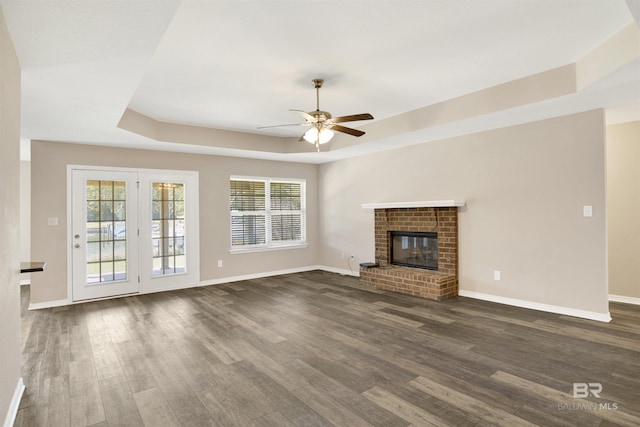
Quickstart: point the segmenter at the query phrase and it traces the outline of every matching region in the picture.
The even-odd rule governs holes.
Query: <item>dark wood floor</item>
[[[112,300],[27,312],[28,287],[23,287],[23,374],[27,388],[18,413],[16,426],[278,426],[486,426],[493,425],[590,426],[640,426],[640,306],[611,304],[613,321],[608,324],[461,298],[438,303],[401,295],[360,289],[357,279],[324,272],[312,272]],[[601,398],[573,399],[573,383],[602,383]]]

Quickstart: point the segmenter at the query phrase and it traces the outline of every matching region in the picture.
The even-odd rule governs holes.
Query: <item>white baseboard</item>
[[[145,290],[138,293],[126,294],[83,300],[78,301],[64,300],[49,301],[38,303],[30,303],[28,309],[29,310],[35,310],[58,307],[62,306],[79,304],[98,301],[121,298],[136,295],[143,295],[153,293],[185,289],[201,286],[199,282],[197,283],[189,284],[184,286],[174,287],[168,287],[159,289]]]
[[[184,287],[161,289],[150,291],[149,290],[135,295],[142,295],[150,293],[190,288],[197,286],[207,286],[261,278],[288,274],[319,270],[345,275],[349,275],[359,277],[359,271],[352,271],[326,266],[314,265],[289,269],[272,271],[236,276],[201,281],[197,284]],[[95,299],[94,300],[80,301],[76,302],[65,300],[50,301],[39,303],[30,303],[28,309],[31,310],[36,310],[56,307],[99,300],[101,299]],[[103,298],[102,299],[108,299],[124,297],[129,295],[120,295],[118,296]]]
[[[74,303],[70,301],[65,299],[66,300],[45,301],[47,302],[37,303],[30,303],[28,309],[29,310],[37,310],[41,309],[57,307],[69,305]]]
[[[327,266],[316,266],[316,270],[317,269],[329,272],[336,273],[343,275],[347,275],[351,276],[358,277],[360,276],[359,272],[359,268],[358,266],[358,270],[350,271],[352,270],[343,269]]]
[[[263,272],[245,275],[228,277],[217,279],[208,280],[200,281],[200,286],[206,286],[248,280],[281,275],[288,274],[310,271],[321,268],[317,266],[306,266],[291,269]]]
[[[205,286],[214,285],[261,278],[289,274],[318,270],[341,274],[342,275],[349,275],[359,277],[359,271],[356,272],[327,266],[317,265],[300,267],[290,269],[264,272],[238,276],[234,276],[218,279],[201,281],[199,286]]]
[[[10,406],[6,415],[3,427],[11,427],[14,425],[17,415],[19,407],[25,388],[22,376],[18,380],[11,402]]]
[[[610,322],[611,318],[610,313],[601,313],[574,309],[566,307],[545,304],[509,298],[486,294],[463,290],[459,290],[459,296],[467,297],[482,300],[508,305],[541,311],[554,313],[603,322]]]
[[[280,275],[294,273],[309,271],[323,268],[319,266],[308,266],[298,268],[266,272],[247,275],[229,277],[225,278],[201,281],[196,284],[183,287],[161,289],[155,290],[149,290],[131,295],[143,295],[151,293],[191,288],[193,287],[213,285],[253,279]],[[102,300],[125,297],[130,295],[119,295],[110,297],[75,302],[68,300],[49,301],[38,303],[30,303],[28,309],[31,310],[36,310],[63,306],[94,301]]]
[[[640,298],[630,297],[610,294],[608,299],[612,302],[618,302],[637,305],[640,305]]]
[[[153,289],[143,289],[138,293],[127,295],[120,295],[123,296],[137,295],[139,296],[147,294],[162,292],[173,291],[192,288],[201,286],[200,281],[196,282],[178,286],[171,286],[161,287]],[[109,299],[110,297],[104,298]],[[95,300],[90,300],[93,301]]]

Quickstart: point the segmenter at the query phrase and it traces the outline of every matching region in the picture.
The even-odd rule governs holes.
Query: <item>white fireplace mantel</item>
[[[460,207],[465,206],[465,200],[437,200],[435,201],[421,201],[399,202],[371,203],[366,203],[361,205],[363,209],[383,209],[406,208],[434,207]]]

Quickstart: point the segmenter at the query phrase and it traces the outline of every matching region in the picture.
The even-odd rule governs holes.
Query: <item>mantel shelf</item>
[[[402,202],[369,203],[362,204],[362,209],[383,209],[406,208],[435,207],[460,207],[465,206],[465,200],[437,200],[435,201],[424,201]]]

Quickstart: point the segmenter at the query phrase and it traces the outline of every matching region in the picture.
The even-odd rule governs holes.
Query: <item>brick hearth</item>
[[[399,208],[375,209],[375,252],[377,267],[361,268],[360,273],[361,280],[365,283],[376,288],[414,295],[436,300],[442,300],[458,295],[458,207],[418,207],[416,208]],[[392,265],[390,263],[390,231],[427,232],[438,232],[438,271]]]

